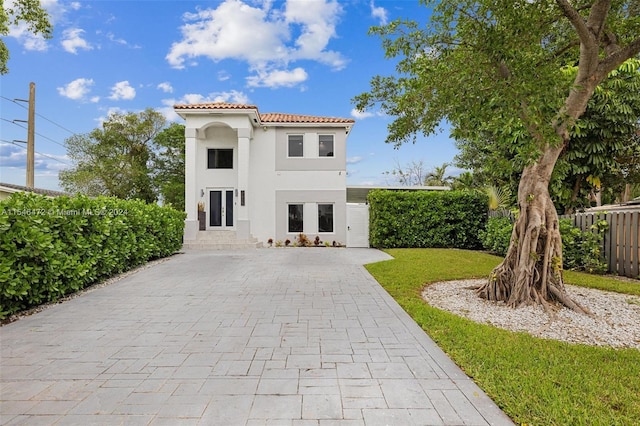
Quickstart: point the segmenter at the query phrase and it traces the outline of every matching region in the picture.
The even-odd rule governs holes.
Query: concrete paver
[[[0,328],[0,424],[201,425],[505,425],[513,422],[450,360],[361,266],[367,263],[390,258],[379,250],[276,248],[229,252],[186,252],[119,281]]]

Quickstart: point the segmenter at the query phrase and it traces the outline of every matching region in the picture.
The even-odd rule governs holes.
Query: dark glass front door
[[[226,190],[210,190],[209,211],[209,227],[233,227],[234,223],[233,219],[234,209],[234,199],[233,190],[230,189]]]

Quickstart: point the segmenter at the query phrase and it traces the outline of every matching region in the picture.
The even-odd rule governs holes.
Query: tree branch
[[[594,41],[591,33],[588,26],[584,19],[576,10],[567,0],[556,0],[557,5],[561,10],[565,17],[567,17],[572,25],[575,29],[582,44],[593,45]]]
[[[598,67],[598,77],[604,78],[612,71],[618,67],[628,59],[632,58],[640,53],[640,36],[623,48],[618,50],[601,61]]]
[[[609,12],[611,4],[611,0],[597,0],[593,5],[587,21],[587,26],[595,36],[596,39],[599,39],[602,32],[604,28],[604,24],[607,16]]]
[[[557,58],[569,50],[576,47],[579,47],[580,43],[579,40],[574,40],[566,45],[562,48],[555,52],[552,52],[552,57]]]

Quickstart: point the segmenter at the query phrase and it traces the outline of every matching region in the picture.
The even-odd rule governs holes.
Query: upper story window
[[[319,135],[319,157],[334,157],[334,139],[333,135]]]
[[[304,152],[303,135],[288,135],[288,157],[304,157]]]
[[[207,149],[207,169],[233,169],[233,149]]]

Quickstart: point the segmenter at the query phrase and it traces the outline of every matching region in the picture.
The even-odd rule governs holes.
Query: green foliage
[[[58,299],[63,295],[77,291],[101,279],[132,268],[152,259],[168,256],[180,249],[182,242],[184,213],[135,200],[128,201],[103,197],[92,199],[83,196],[50,198],[29,193],[17,193],[0,203],[0,319],[20,310]]]
[[[139,113],[113,114],[103,123],[102,128],[98,128],[87,134],[72,136],[65,141],[68,155],[74,162],[74,167],[60,172],[60,181],[64,189],[72,193],[79,193],[90,196],[106,195],[126,199],[140,199],[150,203],[156,201],[157,193],[153,184],[150,166],[153,157],[152,146],[154,139],[160,133],[166,122],[161,113],[148,109]]]
[[[432,171],[427,174],[424,181],[424,185],[429,186],[449,186],[453,179],[451,176],[446,176],[446,170],[450,164],[448,163],[444,163],[440,166],[437,166],[432,169]]]
[[[603,203],[612,203],[624,192],[625,184],[640,184],[640,137],[637,133],[640,129],[640,59],[630,59],[608,75],[610,76],[598,86],[588,103],[586,111],[576,123],[571,134],[571,142],[561,156],[554,172],[550,187],[553,198],[560,211],[570,211],[590,206],[590,195],[601,192]]]
[[[14,0],[10,2],[0,1],[0,36],[4,37],[9,34],[11,26],[16,26],[22,24],[26,25],[28,32],[35,35],[40,35],[47,40],[53,37],[53,28],[49,20],[49,16],[39,0]],[[9,59],[9,51],[4,41],[0,37],[0,74],[4,74],[8,73],[7,63]]]
[[[487,196],[479,192],[467,191],[435,191],[431,192],[419,191],[395,191],[376,190],[369,192],[368,199],[370,207],[370,242],[373,247],[426,247],[477,248],[481,246],[477,230],[483,228],[487,215]]]
[[[500,209],[506,209],[513,206],[511,198],[511,192],[508,186],[498,187],[494,185],[490,185],[485,188],[485,191],[489,199],[488,209],[494,211]]]
[[[633,349],[615,349],[573,344],[535,338],[524,333],[511,332],[471,321],[429,306],[420,295],[425,284],[441,281],[487,277],[501,259],[484,253],[459,250],[429,249],[394,249],[388,251],[393,260],[367,265],[367,269],[385,289],[429,335],[497,404],[517,424],[554,425],[625,425],[640,424],[640,351]],[[602,277],[592,277],[599,280],[599,288],[616,291],[621,281]],[[576,280],[589,275],[575,272],[566,274],[567,284],[582,284]]]
[[[563,250],[563,265],[564,269],[581,271],[585,271],[591,273],[602,273],[606,272],[608,268],[604,260],[603,247],[603,236],[602,232],[606,230],[606,226],[596,227],[593,232],[587,231],[582,231],[578,228],[573,226],[570,219],[560,219],[560,231],[562,236]],[[604,221],[605,226],[608,222]]]
[[[570,219],[560,219],[559,223],[563,246],[563,269],[579,271],[585,271],[591,273],[603,273],[607,271],[607,266],[602,252],[603,234],[607,225],[607,221],[599,221],[597,227],[591,231],[582,231],[578,228],[573,226]],[[504,257],[508,249],[513,228],[512,218],[506,217],[490,217],[487,222],[486,229],[480,232],[480,236],[484,248],[490,252]]]
[[[159,149],[154,161],[154,178],[165,205],[169,205],[180,211],[184,211],[185,207],[185,173],[185,126],[181,124],[172,123],[169,127],[161,131],[156,137],[154,142]]]
[[[486,229],[479,232],[480,239],[482,240],[483,247],[490,252],[504,257],[506,255],[510,242],[513,226],[513,220],[509,217],[489,217],[487,222]]]

